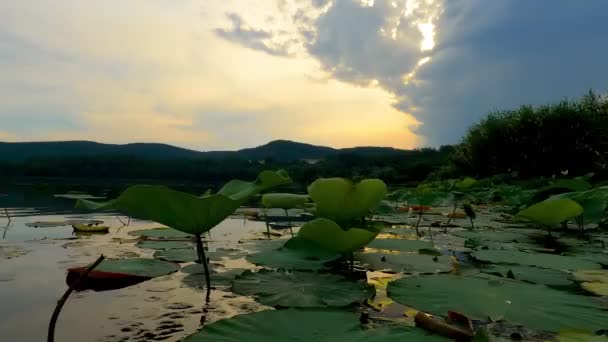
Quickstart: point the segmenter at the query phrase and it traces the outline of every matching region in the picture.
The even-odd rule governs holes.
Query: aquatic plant
[[[230,215],[251,196],[275,186],[291,183],[291,179],[285,171],[262,171],[254,182],[248,182],[240,180],[234,180],[227,183],[216,194],[207,194],[200,197],[187,193],[174,190],[164,186],[136,185],[127,189],[116,199],[101,203],[83,199],[78,199],[76,207],[97,210],[114,210],[132,217],[154,221],[183,232],[194,235],[198,254],[198,262],[204,265],[207,282],[207,299],[210,295],[210,282],[208,265],[201,239],[201,235],[217,225]]]
[[[550,237],[552,228],[562,223],[572,219],[582,214],[584,210],[580,205],[571,199],[567,198],[558,198],[556,199],[549,199],[532,205],[527,208],[520,211],[516,216],[522,218],[526,219],[546,227]]]
[[[290,219],[288,210],[302,207],[308,202],[309,198],[307,195],[294,194],[288,193],[268,193],[263,195],[262,196],[261,204],[266,208],[278,208],[283,209],[288,220],[289,228],[293,238],[293,232]],[[266,222],[267,232],[268,238],[270,238],[270,234],[268,222]]]

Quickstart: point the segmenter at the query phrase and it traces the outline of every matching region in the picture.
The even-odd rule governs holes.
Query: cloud
[[[430,62],[422,66],[417,73],[417,82],[411,83],[401,94],[405,97],[396,107],[411,112],[423,123],[419,132],[429,139],[430,144],[455,143],[465,134],[467,128],[492,110],[514,108],[523,104],[540,104],[580,96],[590,88],[600,91],[608,91],[608,80],[597,71],[605,69],[608,58],[608,45],[603,43],[608,32],[608,23],[601,18],[608,10],[608,2],[599,0],[582,2],[560,1],[461,1],[445,1],[444,11],[438,26],[437,47]]]
[[[231,27],[228,29],[220,28],[214,29],[217,35],[227,40],[255,50],[262,51],[274,56],[281,56],[285,57],[290,55],[290,51],[291,41],[275,41],[278,34],[274,32],[251,28],[244,22],[242,17],[236,13],[227,13],[227,17],[231,23]]]
[[[295,53],[286,59],[234,43],[219,36],[215,30],[226,23],[225,13],[243,7],[241,1],[211,2],[202,0],[164,1],[135,0],[128,2],[109,0],[101,2],[24,0],[16,2],[0,2],[0,103],[1,140],[93,140],[116,143],[158,141],[201,150],[243,148],[281,138],[340,147],[375,144],[399,147],[414,147],[418,142],[410,130],[416,122],[390,106],[390,96],[378,87],[364,88],[325,77],[316,60]],[[292,20],[277,10],[274,4],[248,7],[247,19],[239,22],[240,29],[258,31],[250,37],[264,40],[265,32],[273,32],[272,42],[289,41],[299,27],[282,26]],[[290,3],[285,10],[294,10]]]
[[[554,1],[416,0],[397,1],[389,0],[362,1],[358,0],[309,1],[280,5],[298,27],[298,41],[308,56],[316,59],[329,77],[364,87],[379,87],[393,95],[392,102],[397,109],[416,118],[421,124],[417,132],[425,138],[421,141],[434,145],[458,142],[468,128],[491,110],[517,107],[523,104],[539,104],[582,95],[590,87],[602,92],[608,90],[608,79],[601,74],[608,59],[608,45],[604,43],[608,32],[608,22],[603,19],[603,14],[608,12],[608,2],[601,0],[578,1],[558,0]]]

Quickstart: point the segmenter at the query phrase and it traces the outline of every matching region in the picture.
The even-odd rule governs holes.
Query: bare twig
[[[100,255],[100,257],[83,272],[80,275],[76,280],[69,285],[69,287],[61,298],[59,299],[51,317],[47,337],[47,342],[53,342],[56,323],[59,316],[61,310],[70,295],[78,286],[88,275],[92,270],[96,267],[105,259],[105,255]]]

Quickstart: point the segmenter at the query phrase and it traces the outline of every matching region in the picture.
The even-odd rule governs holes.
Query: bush
[[[599,96],[591,91],[577,101],[564,100],[556,104],[537,107],[523,106],[516,110],[499,111],[490,114],[479,123],[471,127],[461,143],[451,155],[449,170],[454,174],[463,174],[483,177],[503,173],[516,173],[523,178],[559,174],[567,170],[570,176],[579,175],[592,171],[606,168],[605,159],[608,152],[608,97]]]

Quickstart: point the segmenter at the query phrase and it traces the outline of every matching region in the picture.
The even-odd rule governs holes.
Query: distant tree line
[[[254,179],[259,172],[265,169],[286,169],[296,183],[308,184],[318,178],[338,176],[356,178],[379,177],[392,184],[404,184],[423,180],[432,172],[444,165],[453,151],[452,146],[444,146],[438,149],[426,148],[391,154],[368,154],[353,152],[344,152],[329,156],[317,161],[309,161],[301,160],[285,162],[271,159],[251,160],[233,157],[224,158],[156,160],[138,158],[128,155],[104,155],[87,157],[35,158],[22,161],[0,161],[0,177],[5,179],[15,177],[54,177],[58,178],[123,179],[180,180],[207,183],[220,183],[233,179]]]

